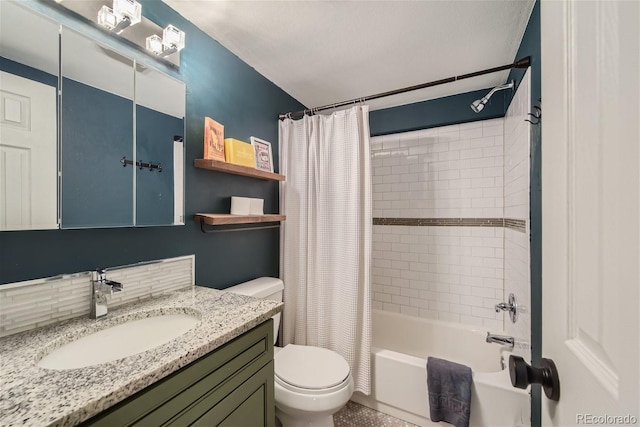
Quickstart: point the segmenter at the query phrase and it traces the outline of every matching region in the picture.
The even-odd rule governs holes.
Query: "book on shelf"
[[[255,167],[255,155],[254,150],[251,144],[232,138],[224,138],[225,152],[225,156],[226,162],[253,168]]]
[[[205,117],[204,124],[204,159],[215,160],[225,162],[224,128],[224,126],[209,117]]]

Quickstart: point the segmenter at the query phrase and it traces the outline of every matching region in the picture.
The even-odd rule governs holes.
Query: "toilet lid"
[[[275,375],[281,380],[296,387],[310,389],[326,389],[341,384],[349,376],[350,370],[348,363],[337,352],[322,348],[289,344],[275,355]]]

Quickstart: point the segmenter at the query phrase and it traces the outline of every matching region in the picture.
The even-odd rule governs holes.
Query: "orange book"
[[[209,117],[205,117],[204,126],[204,159],[210,159],[225,162],[224,137],[224,126]]]

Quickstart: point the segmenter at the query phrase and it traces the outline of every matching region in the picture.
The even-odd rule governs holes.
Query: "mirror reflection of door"
[[[133,159],[134,71],[132,60],[104,47],[90,39],[67,28],[63,28],[61,47],[62,96],[61,120],[62,132],[62,228],[134,226],[133,166],[125,166],[120,162],[122,158]]]
[[[58,228],[57,215],[57,120],[58,25],[12,2],[3,2],[0,27],[0,231]]]

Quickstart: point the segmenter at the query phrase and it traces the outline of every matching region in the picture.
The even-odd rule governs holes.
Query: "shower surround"
[[[530,177],[530,124],[526,121],[531,104],[530,71],[526,71],[504,118],[480,121],[371,138],[373,186],[373,308],[426,318],[480,326],[493,332],[504,331],[515,338],[514,353],[530,359]],[[494,304],[505,301],[513,291],[520,305],[518,322],[513,324],[505,313],[495,313]]]
[[[371,138],[373,162],[373,260],[374,308],[434,319],[476,325],[495,330],[504,330],[503,314],[494,312],[494,305],[504,300],[504,137],[504,119],[501,118]]]

